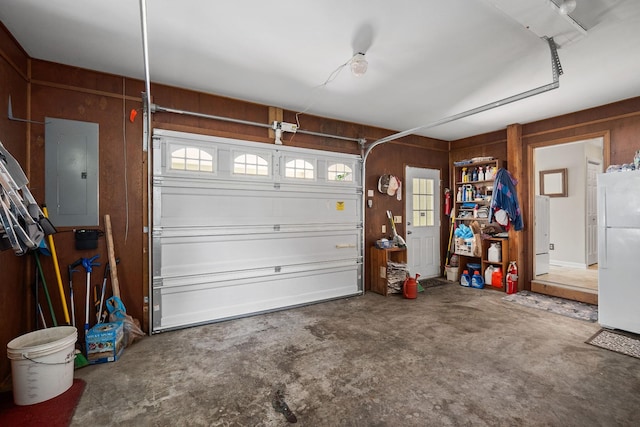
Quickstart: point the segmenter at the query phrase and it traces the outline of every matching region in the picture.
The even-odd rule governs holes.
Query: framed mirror
[[[540,194],[552,197],[568,197],[567,182],[567,168],[563,169],[558,169],[541,171],[539,172],[540,184]]]

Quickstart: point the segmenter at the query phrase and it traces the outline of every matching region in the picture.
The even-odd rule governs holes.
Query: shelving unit
[[[481,274],[484,274],[485,269],[491,265],[501,268],[503,278],[501,287],[495,287],[485,283],[485,287],[497,290],[506,291],[506,273],[509,262],[509,242],[508,238],[487,238],[482,240],[482,259],[481,264],[482,270]],[[488,251],[492,243],[500,243],[501,247],[501,262],[488,261]]]
[[[382,249],[372,246],[370,250],[370,277],[371,283],[370,290],[385,296],[388,294],[387,269],[387,262],[389,261],[406,264],[407,260],[406,248],[394,248]]]
[[[501,159],[492,159],[490,160],[478,161],[462,165],[453,165],[453,179],[450,181],[455,183],[452,193],[455,201],[453,210],[454,222],[456,227],[461,223],[468,225],[473,221],[477,221],[481,225],[488,222],[488,218],[476,216],[474,207],[480,208],[484,206],[489,208],[493,191],[495,173],[504,165]],[[493,287],[489,284],[485,284],[485,288],[505,291],[506,268],[508,264],[508,239],[490,238],[482,241],[482,248],[480,257],[457,251],[454,247],[454,253],[458,254],[460,275],[466,269],[469,262],[481,265],[480,274],[484,275],[485,269],[490,265],[500,266],[503,273],[503,284],[501,288]],[[500,242],[502,246],[502,259],[500,263],[489,262],[487,254],[490,243]],[[474,169],[478,174],[481,167],[483,174],[488,168],[493,172],[490,179],[472,179]],[[465,179],[465,172],[469,174],[469,179]],[[462,194],[459,200],[458,193]]]
[[[479,207],[484,206],[489,207],[491,195],[492,197],[495,172],[502,167],[502,161],[498,159],[491,159],[493,160],[480,161],[453,167],[453,182],[455,182],[453,190],[453,196],[455,201],[453,214],[457,223],[462,222],[469,222],[475,220],[481,223],[489,220],[486,218],[479,218],[475,216],[473,207],[465,208],[465,204],[469,203]],[[473,170],[478,175],[484,176],[486,169],[494,171],[490,179],[472,179],[474,175]],[[464,178],[466,174],[469,179]]]

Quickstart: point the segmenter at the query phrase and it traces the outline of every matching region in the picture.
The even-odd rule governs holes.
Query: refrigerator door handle
[[[603,187],[598,187],[599,195],[598,193],[598,198],[599,204],[598,202],[597,210],[599,218],[599,227],[607,227],[606,206],[606,187],[602,186]]]
[[[607,240],[608,230],[607,226],[602,228],[603,234],[603,239],[604,241],[602,246],[600,250],[602,253],[601,260],[598,267],[601,268],[605,268],[605,270],[608,266],[608,252],[608,247]]]
[[[599,221],[598,227],[602,230],[602,243],[598,242],[600,255],[599,258],[599,268],[607,268],[607,258],[608,258],[607,254],[608,244],[607,246],[608,225],[606,220],[607,218],[606,213],[607,209],[606,200],[606,186],[598,187],[598,188],[599,193],[598,198],[599,202],[597,208],[598,209]]]

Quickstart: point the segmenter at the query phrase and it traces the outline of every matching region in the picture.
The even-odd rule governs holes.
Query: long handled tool
[[[97,319],[97,323],[104,323],[106,319],[107,313],[106,309],[103,313],[103,311],[106,292],[106,285],[110,270],[111,270],[109,261],[107,262],[105,268],[103,278],[101,294],[99,304],[99,306],[96,306],[97,314],[96,312]],[[116,264],[120,263],[120,258],[116,258]]]
[[[114,296],[120,298],[120,291],[118,277],[117,272],[115,252],[112,231],[112,227],[109,213],[104,215],[105,231],[107,243],[108,259],[111,266],[110,269],[112,292]]]
[[[80,258],[68,266],[68,274],[69,282],[70,296],[71,316],[72,326],[76,327],[75,305],[72,278],[74,272],[80,272],[74,269],[76,267],[82,265],[82,258]]]
[[[393,218],[391,210],[387,210],[387,216],[390,222],[392,230],[393,236],[393,241],[398,247],[402,248],[406,247],[406,243],[404,239],[400,236],[398,235]]]
[[[48,290],[43,270],[42,271],[42,266],[40,262],[38,251],[34,251],[33,254],[36,261],[37,266],[40,276],[47,301],[52,319],[53,325],[58,326],[57,320],[53,308],[50,296]]]
[[[36,266],[35,282],[34,291],[34,298],[36,311],[35,314],[35,323],[37,329],[39,322],[45,330],[47,327],[42,310],[40,302],[39,289],[39,273]]]
[[[54,268],[59,289],[63,311],[65,318],[66,324],[69,325],[70,323],[69,311],[67,306],[65,294],[63,287],[57,255],[53,238],[50,233],[47,237],[54,265]],[[43,205],[42,210],[45,218],[48,218],[48,211],[45,205]]]
[[[90,258],[82,258],[82,265],[86,271],[86,293],[85,316],[85,320],[84,329],[86,334],[89,329],[89,311],[91,287],[90,283],[91,281],[91,273],[94,266],[99,266],[100,264],[94,261],[100,256],[96,255]]]
[[[455,226],[455,217],[451,214],[451,219],[450,232],[448,244],[447,252],[445,260],[445,265],[449,265],[451,253],[452,242],[452,238]]]

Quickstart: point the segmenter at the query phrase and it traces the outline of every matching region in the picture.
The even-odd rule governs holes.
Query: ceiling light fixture
[[[357,52],[352,58],[350,62],[351,71],[354,76],[359,77],[366,73],[368,67],[368,63],[365,57],[365,53]]]
[[[576,8],[577,4],[576,0],[564,0],[559,7],[560,13],[564,15],[567,15],[573,12]]]

